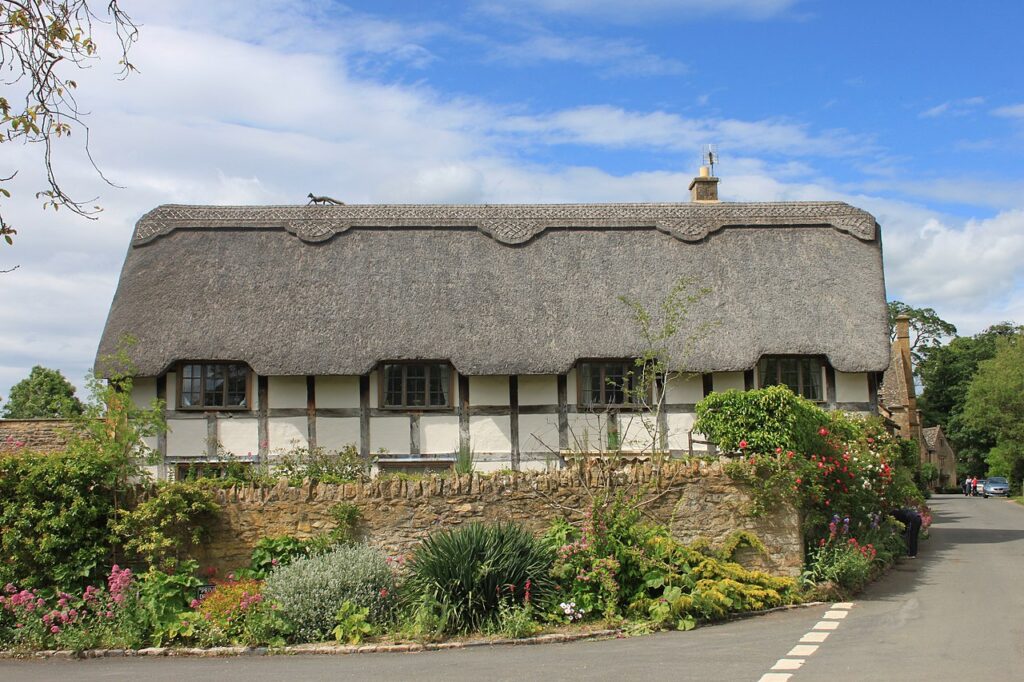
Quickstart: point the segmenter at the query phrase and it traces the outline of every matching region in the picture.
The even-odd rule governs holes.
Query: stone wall
[[[74,427],[74,421],[56,419],[2,419],[0,423],[0,453],[13,452],[24,450],[39,452],[56,452],[64,449],[69,439],[69,433]]]
[[[264,537],[286,535],[307,538],[334,527],[329,508],[340,502],[352,503],[362,512],[358,532],[364,539],[391,554],[406,554],[430,532],[471,521],[518,521],[536,532],[542,532],[554,518],[564,515],[577,520],[590,505],[592,497],[606,489],[640,494],[645,514],[669,526],[676,537],[688,543],[702,537],[719,544],[738,528],[754,532],[765,544],[767,555],[745,550],[738,558],[747,565],[789,575],[799,575],[803,561],[803,543],[798,513],[792,509],[782,509],[767,517],[753,518],[745,514],[751,497],[725,474],[719,462],[698,461],[663,465],[657,470],[649,464],[637,465],[609,476],[600,466],[574,467],[554,472],[525,472],[494,475],[431,476],[420,480],[378,479],[365,484],[288,486],[284,480],[272,488],[233,488],[217,492],[221,511],[211,529],[210,541],[198,551],[202,564],[214,566],[221,572],[247,565],[255,542]]]

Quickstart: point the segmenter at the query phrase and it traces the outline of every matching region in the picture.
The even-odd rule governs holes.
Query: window
[[[246,365],[239,363],[223,363],[204,362],[200,363],[183,363],[180,368],[179,377],[178,405],[183,409],[248,409],[250,402],[250,371]]]
[[[429,409],[450,408],[452,404],[452,373],[450,365],[446,363],[418,363],[397,362],[384,364],[381,376],[381,406],[388,408],[412,408]]]
[[[769,356],[761,359],[758,366],[759,382],[760,388],[775,385],[784,385],[788,387],[796,394],[813,401],[824,401],[823,378],[824,368],[822,360],[817,358],[776,356]]]
[[[579,403],[584,406],[604,406],[629,405],[635,402],[637,389],[641,382],[641,373],[634,360],[620,360],[618,361],[580,362],[578,369],[578,381]]]

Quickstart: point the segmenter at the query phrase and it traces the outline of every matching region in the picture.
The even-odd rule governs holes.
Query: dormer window
[[[784,385],[790,388],[795,394],[816,402],[824,401],[824,363],[820,358],[795,356],[764,356],[758,364],[758,384],[760,388],[775,385]]]
[[[250,370],[245,364],[239,363],[209,362],[189,362],[180,364],[178,394],[178,408],[183,409],[250,409]]]
[[[384,363],[381,374],[381,407],[386,408],[423,409],[446,409],[452,407],[452,381],[453,375],[450,364],[443,362],[390,362]]]
[[[587,407],[629,406],[636,403],[636,392],[641,382],[641,372],[634,360],[616,360],[612,361],[586,361],[578,364],[578,392],[580,405]]]

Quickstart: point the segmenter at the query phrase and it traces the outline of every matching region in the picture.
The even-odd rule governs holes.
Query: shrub
[[[352,444],[338,451],[329,451],[323,448],[294,447],[290,450],[279,455],[273,462],[273,468],[280,475],[288,478],[291,485],[301,485],[305,479],[327,483],[341,483],[367,480],[369,473],[369,463],[359,455],[358,451]]]
[[[275,568],[267,578],[264,594],[280,604],[282,615],[293,625],[296,638],[302,641],[320,641],[330,636],[336,623],[336,615],[346,601],[359,608],[367,608],[370,623],[383,623],[389,618],[395,586],[394,577],[382,552],[365,545],[343,545],[325,554],[297,559],[288,565]]]
[[[121,538],[127,551],[152,565],[161,565],[181,559],[189,546],[198,544],[204,537],[206,525],[219,509],[210,492],[194,482],[175,482],[158,485],[149,498],[142,501],[132,511],[122,511],[112,526],[114,533]]]
[[[410,598],[418,605],[434,612],[441,630],[447,632],[462,632],[481,629],[499,616],[501,605],[511,603],[523,605],[535,601],[544,603],[551,597],[553,584],[550,577],[553,555],[550,549],[519,525],[511,523],[488,525],[473,523],[456,529],[439,531],[431,535],[417,547],[408,563],[410,574],[406,585]]]
[[[808,400],[797,396],[786,386],[772,386],[761,390],[743,391],[732,390],[711,394],[696,405],[697,419],[693,428],[706,436],[725,452],[746,449],[755,452],[771,452],[777,449],[810,452],[820,447],[817,432],[828,420],[828,414]]]
[[[265,599],[262,593],[263,584],[256,580],[242,580],[218,584],[213,591],[196,604],[197,616],[204,621],[200,638],[211,644],[239,644],[253,646],[262,644],[283,645],[285,636],[291,629],[278,613],[278,605]]]

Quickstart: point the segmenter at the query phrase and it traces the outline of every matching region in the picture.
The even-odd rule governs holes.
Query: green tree
[[[900,301],[889,301],[888,306],[890,341],[895,340],[896,332],[896,318],[902,315],[908,316],[911,335],[910,348],[915,367],[924,359],[931,350],[941,346],[943,339],[956,336],[957,330],[954,325],[940,318],[933,308],[914,308]]]
[[[97,46],[93,38],[95,21],[109,23],[118,38],[120,77],[126,77],[134,68],[126,57],[137,36],[137,29],[130,17],[121,10],[117,0],[36,0],[29,1],[2,0],[0,4],[0,68],[4,73],[4,94],[0,96],[0,142],[37,143],[46,175],[46,186],[35,194],[46,207],[64,207],[82,216],[91,217],[99,209],[69,196],[58,181],[53,164],[53,148],[58,139],[70,136],[75,129],[84,131],[86,148],[88,154],[88,130],[74,94],[77,84],[68,71],[88,68],[97,56]],[[17,230],[7,222],[0,210],[0,235],[8,245]],[[17,169],[8,169],[0,178],[0,196],[10,198],[11,192],[5,185],[18,173]],[[99,4],[106,4],[105,21],[92,9]]]
[[[995,446],[988,454],[989,474],[1009,476],[1017,483],[1024,477],[1024,330],[1012,336],[997,338],[995,355],[990,359],[980,362],[975,376],[970,385],[963,411],[964,419],[967,425],[986,435],[995,442]]]
[[[919,403],[925,424],[941,426],[957,454],[961,474],[983,475],[987,467],[986,458],[995,443],[990,433],[978,430],[964,418],[963,411],[969,387],[974,378],[980,363],[995,356],[997,339],[1014,335],[1020,328],[1011,323],[1003,322],[992,326],[972,337],[956,337],[946,345],[931,348],[916,369],[924,387]]]
[[[57,370],[49,369],[38,365],[32,368],[29,376],[13,386],[3,412],[3,417],[10,419],[58,418],[70,418],[83,414],[83,405],[75,395],[76,388]]]

